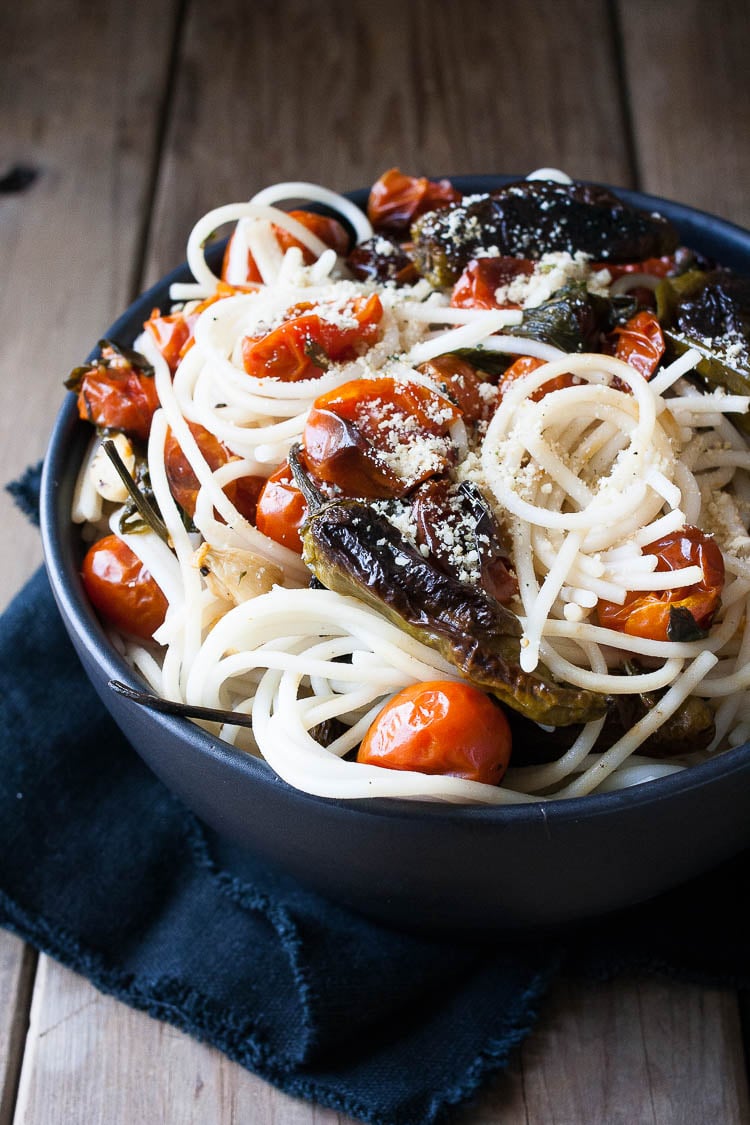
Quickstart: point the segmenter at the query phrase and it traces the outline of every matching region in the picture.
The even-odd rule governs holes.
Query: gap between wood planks
[[[18,1092],[23,1057],[29,1028],[31,1000],[36,977],[39,955],[33,947],[25,945],[22,952],[18,972],[14,1006],[8,1030],[8,1040],[5,1050],[5,1074],[0,1085],[0,1125],[12,1125]]]
[[[187,16],[189,0],[176,0],[171,46],[167,66],[167,75],[158,112],[148,179],[143,208],[141,226],[137,236],[129,286],[129,301],[133,301],[143,290],[145,268],[152,228],[152,222],[162,160],[174,99],[180,63],[180,56]]]

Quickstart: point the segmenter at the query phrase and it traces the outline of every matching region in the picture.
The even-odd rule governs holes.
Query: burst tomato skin
[[[653,313],[642,309],[624,324],[615,328],[612,334],[614,338],[615,356],[627,363],[647,379],[651,378],[658,366],[665,351],[665,340],[659,321]]]
[[[451,307],[485,309],[508,308],[517,308],[521,306],[509,301],[499,303],[496,297],[497,290],[508,285],[517,277],[531,275],[534,270],[534,263],[526,259],[500,256],[496,258],[488,257],[471,260],[453,287],[450,302]]]
[[[494,389],[488,394],[483,394],[489,387],[489,383],[480,377],[475,367],[458,355],[446,354],[421,364],[417,370],[430,377],[457,405],[465,421],[469,424],[475,424],[481,421],[489,421],[496,407],[498,400]]]
[[[319,481],[336,485],[345,495],[372,498],[391,498],[405,495],[418,483],[448,464],[447,446],[443,464],[439,457],[407,479],[399,476],[379,453],[384,439],[384,427],[398,434],[402,445],[407,445],[422,435],[445,436],[453,422],[461,416],[461,410],[443,396],[419,383],[400,383],[388,375],[370,379],[354,380],[317,398],[309,413],[303,434],[305,460],[309,470]]]
[[[247,290],[221,282],[218,283],[215,294],[183,310],[163,316],[158,308],[154,308],[150,318],[144,323],[144,327],[151,335],[158,349],[167,363],[171,372],[175,372],[180,362],[193,345],[195,325],[202,313],[219,300]]]
[[[266,481],[258,498],[255,524],[258,530],[277,542],[302,555],[303,547],[299,531],[307,513],[307,508],[303,495],[294,483],[292,473],[288,462],[284,462]]]
[[[501,393],[505,393],[515,380],[536,370],[543,365],[545,361],[535,357],[524,355],[515,360],[504,373],[499,384]],[[551,379],[540,387],[529,396],[531,401],[538,402],[547,394],[557,390],[569,388],[574,385],[573,377],[566,372]]]
[[[148,640],[164,621],[168,605],[167,600],[150,573],[130,548],[115,535],[109,535],[90,547],[83,561],[81,575],[86,594],[99,615],[120,631]]]
[[[445,207],[461,200],[461,195],[448,180],[432,181],[424,177],[416,177],[401,173],[398,168],[390,168],[372,185],[367,206],[368,218],[376,230],[401,235],[407,234],[412,222],[423,213]]]
[[[147,441],[153,415],[160,405],[153,376],[145,374],[127,363],[109,364],[95,364],[82,378],[77,400],[79,416],[103,429],[123,432],[131,439],[142,442]]]
[[[338,362],[354,358],[359,352],[375,342],[383,314],[382,304],[376,293],[367,298],[356,297],[347,309],[354,324],[336,324],[313,312],[302,311],[300,315],[293,315],[264,336],[246,336],[242,344],[243,365],[247,374],[257,378],[270,377],[289,382],[318,378],[325,370],[329,361]]]
[[[190,517],[194,516],[200,483],[170,428],[167,434],[164,453],[166,475],[172,495],[176,502]],[[224,492],[240,513],[251,522],[255,521],[257,500],[265,481],[263,477],[248,476],[240,478],[225,485]],[[189,427],[210,469],[215,471],[235,458],[216,436],[199,424],[190,422]]]
[[[592,271],[607,269],[613,281],[627,274],[640,273],[661,277],[665,277],[676,270],[676,260],[674,255],[668,255],[661,257],[651,258],[636,262],[621,263],[605,262],[591,263]]]
[[[643,549],[645,554],[657,555],[657,571],[662,572],[697,564],[703,569],[703,579],[696,584],[671,590],[629,592],[623,605],[600,599],[596,609],[600,625],[631,635],[653,640],[667,641],[673,639],[669,634],[672,609],[690,612],[698,631],[708,630],[719,607],[724,581],[724,561],[720,550],[714,540],[695,527],[687,526],[682,530],[663,537]]]
[[[464,682],[432,681],[410,686],[395,695],[376,717],[361,744],[357,756],[357,762],[394,769],[459,777],[497,785],[505,774],[511,753],[511,732],[503,712],[484,692]]]
[[[174,373],[184,353],[185,348],[192,335],[192,326],[187,316],[180,312],[161,316],[159,308],[154,308],[150,318],[145,322],[144,327],[151,335],[159,351],[169,366],[170,370]]]
[[[336,219],[305,210],[291,210],[289,214],[340,256],[345,256],[349,248],[349,237],[344,227]],[[315,259],[313,252],[285,228],[277,224],[272,224],[274,234],[282,252],[296,246],[301,250],[304,262],[309,265],[313,263]],[[252,253],[248,251],[246,275],[242,281],[253,284],[262,284],[262,278]],[[223,280],[227,279],[231,254],[231,237],[223,257],[221,276]]]

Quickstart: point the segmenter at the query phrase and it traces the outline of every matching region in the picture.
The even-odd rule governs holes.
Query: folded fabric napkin
[[[656,902],[564,934],[531,939],[430,939],[397,932],[356,916],[278,876],[203,828],[145,767],[105,712],[78,663],[57,612],[43,571],[34,575],[0,621],[0,923],[127,1003],[182,1028],[287,1091],[378,1125],[428,1125],[441,1119],[507,1063],[512,1050],[534,1026],[542,997],[559,971],[607,974],[624,968],[660,971],[696,980],[746,986],[750,926],[742,910],[750,853]],[[32,474],[13,490],[28,511],[36,482]]]

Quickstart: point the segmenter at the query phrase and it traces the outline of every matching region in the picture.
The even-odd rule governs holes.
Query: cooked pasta
[[[340,798],[385,797],[496,804],[578,797],[667,776],[750,735],[748,599],[750,595],[750,454],[736,421],[750,409],[750,397],[703,381],[701,347],[665,347],[654,306],[669,278],[686,273],[678,254],[644,255],[621,264],[539,240],[522,254],[483,237],[450,283],[435,276],[434,214],[453,226],[450,240],[437,246],[441,270],[475,234],[475,204],[438,185],[419,187],[410,216],[416,251],[383,215],[373,223],[348,200],[312,184],[282,184],[202,217],[188,239],[188,261],[196,283],[173,287],[173,308],[155,313],[134,345],[138,360],[114,347],[76,384],[82,413],[99,427],[80,474],[72,517],[84,526],[92,560],[110,536],[127,548],[167,606],[158,629],[141,630],[108,612],[108,601],[126,600],[124,581],[113,594],[91,561],[83,580],[103,618],[117,623],[116,644],[154,691],[174,701],[252,716],[252,726],[227,723],[210,728],[225,740],[264,758],[283,780],[310,793]],[[509,768],[498,784],[416,757],[375,765],[360,753],[389,702],[413,685],[468,683],[522,716]],[[155,394],[145,434],[101,410],[92,385],[124,374]],[[162,523],[147,530],[128,512],[128,495],[104,455],[102,441],[114,432],[135,491],[146,489]],[[313,530],[332,511],[374,576],[363,579],[322,547]],[[479,608],[460,618],[423,605],[421,624],[398,606],[418,602],[432,579]],[[357,253],[342,254],[322,217],[275,206],[300,196],[333,209],[354,231]],[[205,241],[223,223],[235,224],[220,277],[206,264]],[[564,175],[540,169],[519,192],[575,192]],[[378,586],[379,547],[404,571],[389,597]],[[493,667],[518,667],[499,684],[479,667],[503,640]],[[570,347],[583,308],[605,320]],[[508,626],[503,638],[470,623],[485,611]],[[297,520],[282,526],[279,504],[292,505]],[[487,578],[501,560],[503,592]],[[566,317],[563,332],[547,330],[552,315]],[[525,694],[553,710],[528,709]],[[524,755],[529,742],[542,760]]]

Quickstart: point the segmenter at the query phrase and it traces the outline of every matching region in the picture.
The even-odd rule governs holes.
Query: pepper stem
[[[252,727],[251,716],[242,713],[188,704],[177,701],[165,699],[146,691],[133,688],[121,681],[112,679],[108,681],[108,686],[117,694],[141,706],[164,713],[192,719],[198,719],[220,723],[246,727]]]
[[[296,485],[304,497],[310,514],[314,514],[325,504],[325,498],[323,494],[313,483],[309,475],[303,467],[299,457],[301,447],[298,443],[290,448],[288,456],[289,465]]]
[[[160,515],[139,488],[125,465],[115,444],[111,438],[105,438],[102,443],[103,448],[126,489],[137,510],[144,521],[167,545],[169,541],[167,529]]]

